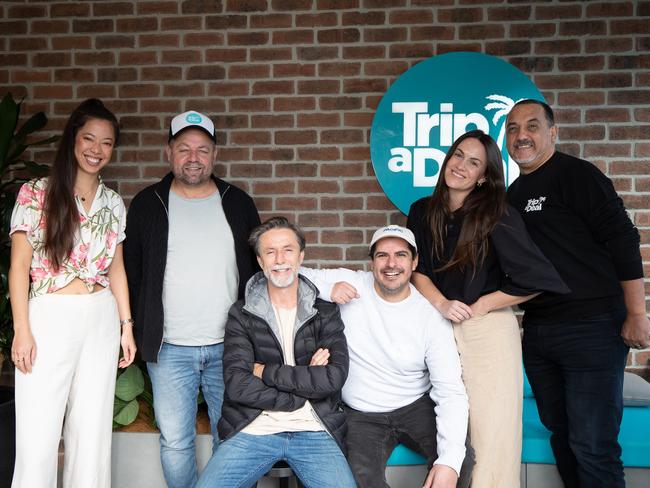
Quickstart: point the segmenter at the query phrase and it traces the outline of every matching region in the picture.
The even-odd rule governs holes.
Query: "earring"
[[[483,184],[486,181],[484,180],[481,180],[477,181],[477,182],[476,186],[480,188]]]

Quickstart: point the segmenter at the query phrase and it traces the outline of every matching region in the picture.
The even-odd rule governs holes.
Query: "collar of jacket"
[[[167,210],[169,203],[169,194],[174,177],[173,173],[170,172],[155,185],[155,192],[162,201]],[[228,183],[221,179],[211,174],[211,178],[216,185],[222,199],[230,187]]]
[[[243,309],[249,313],[258,317],[265,321],[270,327],[279,341],[281,339],[279,328],[268,292],[267,283],[267,279],[261,270],[253,276],[247,283],[245,294],[245,303]],[[294,336],[298,329],[318,313],[314,305],[319,292],[315,285],[305,277],[299,274],[298,277],[298,295],[296,317],[296,322],[294,328]]]

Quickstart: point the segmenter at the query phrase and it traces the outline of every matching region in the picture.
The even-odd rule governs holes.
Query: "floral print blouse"
[[[80,221],[79,231],[72,251],[58,270],[54,270],[43,248],[45,236],[45,218],[43,214],[47,177],[26,182],[19,191],[11,220],[10,235],[18,231],[24,231],[28,240],[34,249],[30,271],[31,281],[29,299],[54,292],[64,287],[76,278],[80,278],[91,292],[95,284],[106,287],[109,283],[107,274],[118,244],[125,240],[126,211],[122,198],[115,192],[105,186],[101,180],[93,201],[90,212],[86,211],[79,197],[75,195]]]

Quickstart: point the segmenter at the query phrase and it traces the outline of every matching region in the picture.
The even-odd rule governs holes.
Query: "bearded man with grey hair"
[[[318,291],[312,283],[297,273],[304,258],[305,239],[300,229],[282,217],[274,217],[255,229],[250,236],[250,244],[263,271],[252,277],[246,287],[245,298],[231,307],[226,326],[224,357],[225,398],[218,428],[222,441],[200,478],[197,488],[250,487],[278,461],[285,461],[308,488],[352,488],[356,486],[344,455],[346,427],[345,416],[341,407],[341,390],[348,374],[349,356],[338,306],[317,298]]]

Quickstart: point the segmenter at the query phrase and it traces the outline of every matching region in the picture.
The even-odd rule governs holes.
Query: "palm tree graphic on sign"
[[[505,143],[505,118],[517,101],[505,96],[496,94],[486,95],[486,99],[493,101],[484,106],[484,110],[496,110],[491,120],[495,127],[503,117],[503,119],[497,140],[497,144],[503,155],[503,150]],[[519,173],[518,167],[517,165],[508,154],[507,157],[507,164],[505,162],[506,184],[508,184],[518,177]]]

